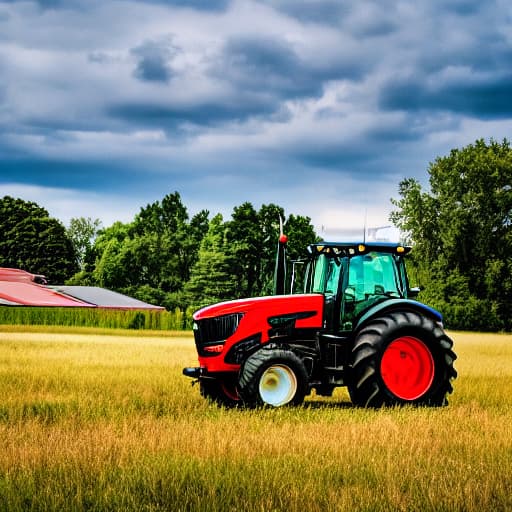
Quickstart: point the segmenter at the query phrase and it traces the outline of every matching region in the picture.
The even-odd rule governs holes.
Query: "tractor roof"
[[[338,256],[350,256],[364,254],[371,252],[385,252],[404,255],[411,251],[411,247],[402,245],[397,243],[385,242],[319,242],[308,246],[308,252],[311,254],[327,254],[331,253]]]

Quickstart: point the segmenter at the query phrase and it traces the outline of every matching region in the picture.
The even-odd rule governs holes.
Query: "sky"
[[[128,223],[141,208],[177,190],[191,215],[203,209],[229,218],[233,208],[249,200],[257,209],[263,204],[277,203],[289,214],[309,216],[318,233],[330,239],[348,237],[368,226],[386,226],[400,180],[411,176],[428,186],[428,165],[442,155],[480,139],[510,139],[512,124],[512,3],[508,0],[347,1],[343,0],[44,0],[32,1],[0,0],[0,193],[36,202],[67,225],[71,217],[99,218],[105,227],[118,220]]]

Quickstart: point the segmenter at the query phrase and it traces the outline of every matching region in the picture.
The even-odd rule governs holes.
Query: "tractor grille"
[[[212,347],[223,345],[228,337],[234,333],[238,327],[239,323],[243,316],[243,313],[236,313],[202,320],[194,321],[194,337],[199,356],[213,356],[218,355],[218,351],[212,351]]]

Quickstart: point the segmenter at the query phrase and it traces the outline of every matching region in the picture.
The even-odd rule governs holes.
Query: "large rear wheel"
[[[357,405],[378,407],[383,405],[410,404],[439,406],[447,404],[446,395],[452,392],[451,381],[458,375],[452,365],[457,356],[452,350],[453,342],[446,334],[440,325],[429,317],[414,311],[392,311],[375,318],[365,325],[356,336],[353,352],[351,376],[348,388],[353,403]]]
[[[250,406],[267,405],[278,407],[289,404],[298,405],[302,403],[307,392],[308,380],[307,372],[301,359],[291,350],[274,347],[265,347],[250,356],[243,365],[240,372],[239,385],[240,394],[244,402]]]

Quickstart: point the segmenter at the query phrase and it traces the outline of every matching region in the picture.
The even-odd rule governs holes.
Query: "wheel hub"
[[[416,338],[408,336],[404,336],[396,339],[389,344],[384,353],[381,362],[381,375],[385,385],[395,395],[401,399],[406,400],[414,400],[420,397],[429,390],[434,378],[434,361],[431,352],[424,342]]]
[[[284,405],[290,402],[293,398],[297,390],[297,379],[294,372],[287,365],[272,365],[262,373],[259,384],[259,393],[263,402],[276,407]]]

